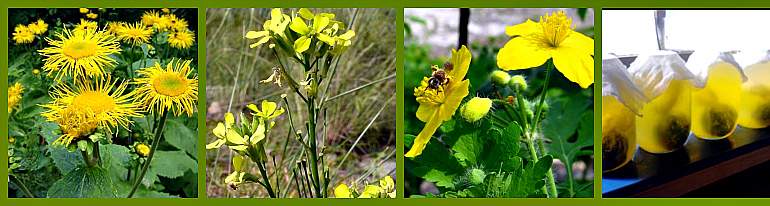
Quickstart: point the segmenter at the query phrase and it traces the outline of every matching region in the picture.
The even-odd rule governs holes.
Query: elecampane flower
[[[195,41],[195,35],[194,33],[190,31],[185,29],[186,30],[181,30],[172,32],[168,34],[168,42],[171,47],[179,49],[187,49],[191,47]]]
[[[32,30],[30,30],[27,26],[23,25],[17,25],[14,29],[13,37],[12,37],[16,44],[26,44],[30,43],[34,41],[35,35]]]
[[[117,29],[117,38],[127,43],[131,43],[133,45],[139,45],[144,44],[149,42],[150,38],[153,33],[152,29],[147,27],[141,23],[135,23],[133,24],[125,24],[121,26],[116,25]]]
[[[17,107],[21,101],[24,88],[21,84],[17,82],[12,86],[8,88],[8,112],[11,113],[13,109]]]
[[[515,70],[533,68],[544,64],[548,59],[552,59],[555,66],[566,78],[578,84],[583,88],[590,86],[594,80],[594,65],[593,61],[594,47],[594,40],[572,29],[571,25],[572,21],[562,10],[551,14],[540,17],[539,23],[528,20],[524,23],[512,26],[506,28],[506,34],[512,37],[500,50],[497,56],[498,67],[505,70]]]
[[[138,86],[135,91],[137,99],[145,105],[151,112],[161,114],[168,111],[172,112],[176,115],[186,114],[191,117],[196,106],[198,91],[198,82],[197,77],[190,66],[191,60],[184,61],[180,60],[172,61],[167,64],[165,70],[158,62],[153,66],[138,71],[140,78],[135,79],[134,83]]]
[[[36,34],[37,35],[45,33],[48,29],[48,24],[43,21],[42,19],[38,19],[37,21],[29,24],[28,27],[32,33]]]
[[[459,50],[453,50],[450,62],[452,68],[446,68],[446,72],[448,79],[447,83],[435,89],[429,87],[429,78],[425,77],[422,81],[420,86],[414,89],[414,93],[417,101],[420,105],[416,114],[419,120],[427,123],[415,139],[413,144],[410,149],[406,154],[406,157],[415,157],[420,155],[432,136],[441,124],[451,118],[460,105],[464,97],[468,95],[470,83],[469,80],[463,80],[469,68],[472,56],[469,50],[463,45]]]
[[[94,31],[98,30],[98,24],[97,22],[83,19],[81,19],[79,24],[77,24],[73,30],[75,33],[79,33],[85,31]]]
[[[104,68],[115,66],[117,62],[109,56],[112,54],[116,54],[121,51],[120,46],[116,38],[104,31],[90,30],[86,30],[83,32],[72,32],[65,28],[62,32],[56,34],[56,40],[47,38],[46,41],[51,45],[38,51],[44,58],[44,62],[43,69],[47,71],[50,75],[56,71],[57,80],[64,76],[71,76],[75,79],[101,77],[107,75]]]

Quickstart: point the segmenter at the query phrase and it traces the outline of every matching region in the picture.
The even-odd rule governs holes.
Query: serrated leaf
[[[486,151],[483,162],[487,170],[492,171],[502,170],[505,171],[511,171],[521,165],[516,165],[514,160],[518,155],[520,144],[521,135],[520,126],[514,122],[502,130],[497,128],[490,130],[488,135],[491,143],[489,148],[485,149]]]
[[[458,161],[451,155],[450,150],[446,148],[438,141],[432,138],[421,155],[414,158],[404,160],[414,162],[414,166],[410,168],[413,174],[422,178],[429,182],[434,182],[438,187],[454,188],[454,177],[462,173],[464,170]],[[415,139],[414,135],[406,135],[408,139]]]
[[[126,177],[128,170],[129,162],[131,161],[130,150],[126,147],[120,145],[110,144],[105,145],[101,145],[100,152],[104,168],[109,171],[112,176],[120,180]]]
[[[107,170],[99,167],[88,167],[82,166],[75,169],[57,181],[49,188],[47,196],[50,198],[111,198],[116,197],[117,192],[113,186],[112,181]]]
[[[459,137],[452,147],[452,149],[455,153],[453,154],[459,161],[462,166],[467,167],[476,166],[484,148],[486,138],[480,135],[481,131],[475,131],[459,136]]]
[[[197,135],[195,135],[193,131],[181,122],[177,120],[168,120],[164,128],[164,137],[166,141],[171,145],[177,148],[185,151],[189,154],[195,157],[197,141]]]
[[[150,166],[150,170],[151,170],[158,175],[169,178],[176,178],[184,175],[185,172],[190,171],[197,172],[197,162],[191,158],[183,151],[156,151],[154,158]]]
[[[85,164],[82,158],[82,155],[78,152],[71,152],[62,146],[58,146],[48,145],[48,149],[50,152],[50,156],[53,160],[54,164],[60,172],[62,174],[67,174],[80,165],[84,165]]]
[[[558,101],[551,106],[551,110],[543,123],[543,132],[546,138],[550,139],[551,143],[547,145],[549,153],[564,163],[566,169],[568,174],[572,174],[572,165],[580,154],[585,154],[581,151],[593,151],[586,148],[593,146],[593,112],[587,109],[591,102],[580,96],[573,96],[563,101]],[[578,132],[578,126],[584,131]],[[573,188],[568,191],[575,191]],[[575,194],[569,194],[570,197]],[[571,137],[576,136],[576,138]]]

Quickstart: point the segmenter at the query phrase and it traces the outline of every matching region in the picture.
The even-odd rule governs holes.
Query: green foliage
[[[88,167],[80,166],[73,170],[58,181],[54,183],[48,191],[48,197],[57,198],[98,198],[117,197],[117,192],[113,186],[112,181],[107,170],[99,167]]]

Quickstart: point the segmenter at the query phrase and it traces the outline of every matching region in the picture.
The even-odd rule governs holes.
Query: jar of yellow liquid
[[[640,116],[636,116],[636,126],[635,130],[639,147],[648,152],[657,154],[670,152],[683,147],[690,133],[691,117],[691,92],[693,87],[692,80],[695,76],[686,68],[684,60],[677,53],[670,51],[658,51],[650,53],[639,55],[635,61],[630,65],[629,70],[636,84],[650,100],[643,108]]]
[[[765,50],[760,52],[744,52],[740,53],[746,58],[741,63],[746,63],[743,69],[744,73],[747,77],[747,81],[742,84],[741,93],[741,101],[738,112],[738,124],[743,127],[750,128],[764,128],[770,126],[770,54]]]
[[[603,57],[602,80],[603,78],[602,91],[602,143],[603,171],[611,171],[620,168],[629,162],[633,157],[636,147],[636,139],[634,118],[641,109],[646,99],[642,93],[634,84],[626,68],[616,57],[605,54]]]
[[[738,111],[741,101],[741,90],[742,84],[745,79],[741,69],[735,61],[731,53],[724,52],[720,53],[701,53],[695,52],[688,61],[687,66],[702,82],[702,87],[694,89],[692,93],[692,131],[697,137],[709,140],[722,139],[732,134],[736,130],[738,119]]]

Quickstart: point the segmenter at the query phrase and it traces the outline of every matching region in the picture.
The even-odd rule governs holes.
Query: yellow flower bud
[[[149,155],[150,151],[150,147],[145,144],[141,143],[135,146],[135,149],[136,153],[142,157],[146,157]]]
[[[494,84],[502,86],[508,84],[508,83],[511,78],[511,77],[507,72],[499,70],[495,70],[497,71],[492,72],[491,79]]]
[[[475,97],[464,104],[461,110],[461,116],[469,122],[475,122],[481,119],[488,113],[492,106],[492,100],[488,98],[483,98]]]
[[[80,13],[85,14],[90,12],[88,8],[81,8],[79,9]]]
[[[528,85],[525,78],[521,75],[515,75],[511,77],[508,83],[508,84],[512,89],[516,89],[517,88],[521,91],[527,90],[528,86]]]
[[[40,72],[40,70],[38,69],[33,69],[32,72],[34,75],[38,75]]]

